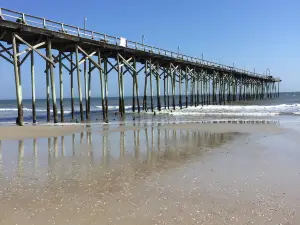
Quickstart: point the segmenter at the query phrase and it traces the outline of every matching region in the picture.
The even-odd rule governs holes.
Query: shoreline
[[[32,124],[26,124],[23,126],[18,126],[14,124],[6,125],[0,125],[0,140],[14,140],[38,138],[42,138],[64,136],[88,130],[90,131],[94,129],[99,131],[103,134],[107,134],[113,132],[122,132],[141,129],[146,126],[159,126],[162,128],[167,128],[183,130],[185,129],[192,130],[196,129],[200,131],[215,132],[242,132],[246,130],[249,132],[264,130],[269,125],[268,129],[274,128],[275,129],[278,124],[278,120],[256,119],[248,119],[244,120],[238,119],[227,119],[219,120],[221,119],[197,121],[186,120],[178,121],[170,119],[166,121],[154,120],[155,116],[150,120],[141,120],[137,119],[133,121],[116,121],[109,123],[100,122],[96,123],[95,122],[87,123],[62,123],[52,124],[48,123]],[[242,125],[244,127],[240,129]],[[106,129],[106,131],[102,130]]]

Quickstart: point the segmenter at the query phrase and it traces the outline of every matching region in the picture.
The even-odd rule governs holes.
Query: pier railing
[[[0,8],[0,19],[14,22],[18,22],[26,25],[40,28],[53,31],[65,33],[67,34],[98,41],[113,45],[120,45],[120,37],[110,36],[111,35],[104,34],[75,26],[62,23],[38,17],[23,13],[18,12],[8,9]],[[182,60],[214,68],[230,70],[234,72],[241,73],[250,76],[264,78],[274,78],[269,75],[264,75],[240,69],[234,67],[221,64],[193,57],[163,49],[151,46],[128,40],[127,41],[127,48],[128,48],[151,53]]]

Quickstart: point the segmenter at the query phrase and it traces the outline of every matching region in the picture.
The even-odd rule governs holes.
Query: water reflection
[[[112,173],[117,174],[123,171],[130,171],[135,174],[144,171],[150,172],[168,168],[171,169],[173,164],[185,164],[202,156],[206,150],[210,150],[234,139],[241,135],[240,133],[212,133],[194,130],[182,130],[172,129],[159,125],[150,127],[145,124],[145,126],[133,126],[132,129],[126,130],[125,127],[121,127],[119,132],[110,132],[109,128],[104,128],[105,132],[102,135],[91,130],[67,136],[54,137],[43,139],[22,140],[18,141],[18,151],[17,176],[20,178],[40,175],[41,176],[48,177],[47,173],[52,174],[52,180],[61,179],[61,181],[67,177],[81,182],[87,179],[98,179],[97,173],[101,178],[101,174]],[[32,156],[25,159],[34,166],[24,167],[24,148],[28,149],[32,148],[32,150],[25,153]],[[3,149],[1,152],[1,141],[0,143],[0,176],[3,172]],[[47,168],[45,173],[40,172],[42,168]]]
[[[72,151],[74,157],[76,153],[75,152],[75,134],[72,134]]]
[[[34,170],[37,171],[38,167],[38,153],[37,142],[36,138],[34,139],[33,140],[33,153],[34,159],[33,157],[34,161],[33,163],[34,167]]]
[[[19,151],[18,157],[18,161],[17,176],[20,178],[22,178],[24,174],[24,142],[23,140],[19,140],[18,143],[18,153]]]
[[[55,158],[58,157],[58,138],[56,137],[52,138],[54,139],[54,156]]]
[[[0,178],[2,178],[3,174],[3,167],[2,164],[3,166],[2,155],[2,143],[0,139]]]

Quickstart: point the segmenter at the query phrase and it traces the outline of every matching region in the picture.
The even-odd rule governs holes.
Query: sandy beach
[[[55,126],[51,125],[41,125],[35,126],[29,125],[21,127],[15,126],[0,126],[0,140],[16,140],[32,138],[44,138],[58,136],[62,136],[81,131],[85,130],[84,129],[84,125],[77,124],[79,125],[59,125]]]
[[[276,123],[254,124],[248,123],[240,124],[162,123],[144,123],[136,121],[117,124],[83,126],[79,125],[51,126],[0,127],[1,148],[0,153],[0,224],[141,224],[300,224],[300,200],[298,192],[300,186],[299,145],[299,126],[295,125],[288,127]]]

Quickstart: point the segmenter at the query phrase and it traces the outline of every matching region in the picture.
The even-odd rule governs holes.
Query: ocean
[[[185,98],[183,98],[183,109],[179,109],[178,102],[179,99],[176,95],[176,109],[175,111],[171,109],[171,104],[172,100],[170,97],[170,109],[165,109],[163,98],[161,98],[162,108],[161,112],[156,111],[157,118],[170,120],[170,118],[194,120],[229,119],[252,119],[267,118],[276,120],[290,118],[297,116],[300,116],[300,92],[281,92],[279,98],[271,99],[248,101],[239,101],[224,105],[200,105],[196,107],[192,106],[185,108]],[[0,124],[8,124],[15,123],[17,113],[16,100],[0,100]],[[98,122],[102,121],[101,104],[101,98],[92,97],[91,100],[91,119],[87,122]],[[72,121],[71,116],[71,99],[66,98],[64,101],[64,106],[65,122],[74,122],[80,118],[79,103],[79,99],[74,99],[75,109],[75,121]],[[46,123],[46,99],[37,99],[36,103],[37,123]],[[118,120],[116,114],[118,111],[118,97],[108,97],[109,111],[109,121]],[[32,122],[32,107],[30,99],[23,99],[24,120],[27,124]],[[125,120],[132,120],[133,117],[138,116],[137,113],[132,113],[132,97],[125,97],[125,103],[126,115]],[[150,113],[150,99],[148,96],[148,113],[141,113],[139,116],[143,119],[149,118],[152,113]],[[60,118],[59,100],[57,98],[58,116]],[[154,101],[154,105],[156,105],[156,95],[153,99]],[[142,96],[140,102],[142,109]],[[52,105],[51,107],[51,117],[52,115]],[[85,99],[83,99],[83,104],[85,103]],[[83,107],[85,110],[85,105]]]

